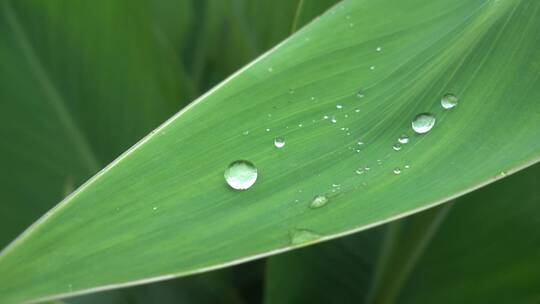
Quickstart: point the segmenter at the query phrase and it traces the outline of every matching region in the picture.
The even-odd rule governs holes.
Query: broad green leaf
[[[0,254],[0,301],[9,302],[51,298],[159,280],[218,268],[357,231],[428,208],[476,188],[537,161],[540,155],[540,108],[538,35],[540,3],[522,0],[346,1],[200,98],[131,149],[47,214]],[[260,173],[257,183],[247,191],[233,191],[224,183],[223,172],[229,163],[243,158],[255,163]],[[438,120],[433,130],[422,136],[410,130],[411,120],[421,112],[431,112]],[[456,94],[460,102],[456,108],[444,111],[439,100],[446,93]],[[329,205],[318,209],[308,208],[314,195],[328,195]],[[392,146],[404,132],[412,139],[399,151],[392,151]],[[285,147],[277,150],[271,142],[278,136],[286,139]],[[371,169],[362,175],[355,173],[359,167]],[[392,173],[397,166],[403,171],[399,176]],[[365,97],[356,96],[360,89]]]
[[[540,296],[537,283],[540,279],[540,240],[536,232],[540,219],[540,213],[537,207],[540,191],[536,185],[540,175],[540,164],[481,190],[458,199],[448,211],[445,205],[363,233],[272,258],[268,260],[267,276],[266,303],[297,303],[300,297],[304,302],[335,303],[334,299],[345,298],[341,303],[536,303]],[[382,230],[386,230],[385,245],[377,258],[366,259],[359,255],[346,254],[350,251],[362,253],[373,248],[373,243],[366,240],[380,237]],[[378,276],[372,272],[366,273],[364,269],[374,264],[378,266]],[[426,225],[430,215],[435,225]],[[343,244],[348,244],[345,250]]]
[[[183,93],[177,86],[175,71],[164,62],[166,56],[159,46],[153,32],[142,25],[147,19],[144,6],[132,6],[130,1],[49,1],[2,1],[0,3],[0,71],[1,128],[0,159],[0,191],[2,202],[0,206],[0,248],[4,246],[53,205],[161,122],[178,106],[177,97]],[[128,5],[132,8],[129,15],[123,12]]]

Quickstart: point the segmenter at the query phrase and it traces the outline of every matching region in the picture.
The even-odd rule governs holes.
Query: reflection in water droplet
[[[291,245],[299,245],[309,243],[318,240],[321,236],[318,234],[312,231],[303,229],[296,229],[290,232],[290,241]]]
[[[393,148],[393,150],[397,151],[401,150],[401,145],[399,143],[395,143],[397,144],[394,144],[392,148]]]
[[[397,168],[396,167],[393,171],[393,172],[395,175],[399,175],[401,173],[401,169]]]
[[[398,138],[398,142],[402,144],[407,144],[409,141],[410,140],[408,135],[404,134],[402,135]]]
[[[435,118],[432,114],[426,113],[422,113],[418,115],[417,115],[412,122],[412,126],[413,130],[417,133],[422,134],[429,132],[433,127],[435,123],[436,119]]]
[[[275,147],[277,148],[281,148],[285,146],[285,140],[282,138],[275,138],[274,143]]]
[[[458,105],[458,99],[455,95],[451,94],[445,94],[441,100],[441,104],[444,109],[449,109],[453,108]]]
[[[255,182],[257,178],[258,173],[256,168],[251,162],[243,160],[237,160],[230,164],[224,173],[225,179],[229,186],[235,189],[240,190],[244,190],[250,188]]]
[[[314,208],[319,208],[324,206],[328,203],[329,199],[324,195],[318,195],[316,196],[315,196],[309,206],[311,208],[316,209]]]

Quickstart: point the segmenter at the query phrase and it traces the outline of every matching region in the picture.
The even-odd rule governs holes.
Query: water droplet
[[[365,94],[363,90],[359,90],[356,95],[358,98],[362,98],[365,97]]]
[[[268,72],[273,72],[273,67],[269,67],[268,70]]]
[[[356,174],[360,175],[364,173],[364,170],[362,169],[358,169],[354,172],[356,172]]]
[[[382,50],[382,46],[381,48],[380,46],[376,48],[376,51],[379,52]]]
[[[313,101],[315,100],[315,97],[311,96],[313,97],[310,97],[310,100]]]
[[[375,68],[375,66],[370,66],[370,70],[374,70]]]
[[[397,144],[394,144],[392,148],[393,148],[393,150],[397,151],[401,150],[402,147],[401,146],[399,143],[395,143]]]
[[[365,144],[364,143],[363,141],[359,141],[358,140],[357,145],[361,146]]]
[[[341,109],[344,107],[340,104],[337,104],[336,107],[337,109]]]
[[[327,120],[328,118],[329,120],[329,116],[325,115],[324,117],[323,115],[323,119]]]
[[[250,188],[255,182],[257,178],[258,173],[256,168],[251,162],[243,160],[237,160],[230,164],[224,173],[225,179],[229,186],[235,189],[240,190],[244,190]]]
[[[394,174],[397,175],[401,174],[401,169],[397,168],[396,167],[393,171]]]
[[[294,229],[290,234],[290,239],[291,245],[297,245],[309,243],[318,240],[321,236],[318,234],[312,231],[303,229]]]
[[[358,113],[360,112],[360,109],[355,109],[355,112]]]
[[[295,92],[295,90],[293,88],[289,88],[289,92],[290,94],[294,94]]]
[[[332,118],[331,121],[331,122],[335,124],[336,122],[337,124],[337,119],[336,118]]]
[[[405,165],[404,167],[405,169],[409,169],[410,167],[410,165]]]
[[[270,128],[266,128],[266,132],[270,132]]]
[[[344,117],[347,118],[350,116],[347,114],[345,114]]]
[[[365,166],[364,169],[365,171],[369,171],[371,168],[369,166]]]
[[[404,134],[402,135],[398,138],[398,142],[402,144],[407,144],[409,141],[410,140],[408,135]]]
[[[449,109],[453,108],[458,105],[458,97],[452,94],[445,94],[441,100],[441,104],[444,109]]]
[[[316,209],[314,208],[319,208],[325,206],[328,202],[329,201],[327,197],[324,195],[319,195],[315,196],[309,206],[311,208]]]
[[[436,119],[435,118],[432,114],[426,113],[422,113],[418,115],[417,115],[412,122],[412,126],[413,130],[417,133],[422,134],[429,132],[433,127],[435,123]]]
[[[151,209],[156,210],[159,208],[155,206]]]
[[[377,159],[376,161],[378,165],[382,165],[382,160],[381,159]]]
[[[285,140],[282,138],[275,138],[274,143],[275,147],[277,148],[281,148],[285,146]]]
[[[303,127],[303,125],[304,124],[300,123],[299,122],[298,127]]]

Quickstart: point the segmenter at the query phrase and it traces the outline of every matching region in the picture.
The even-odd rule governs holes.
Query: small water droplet
[[[357,145],[362,146],[365,144],[363,141],[359,141],[358,140]]]
[[[316,209],[314,208],[319,208],[324,206],[328,203],[329,199],[324,195],[318,195],[316,196],[315,196],[309,206],[311,208]]]
[[[398,138],[398,142],[402,144],[406,144],[408,143],[410,139],[408,135],[404,134],[402,135]]]
[[[358,169],[354,172],[356,172],[356,174],[360,175],[364,173],[364,170],[362,169]]]
[[[304,124],[300,123],[299,122],[298,127],[303,127],[303,125]]]
[[[337,104],[336,107],[337,109],[341,109],[344,107],[340,104]]]
[[[310,97],[310,100],[313,101],[315,100],[315,97],[311,96],[313,97]]]
[[[285,145],[285,140],[282,138],[275,138],[274,143],[275,147],[278,148],[283,148]]]
[[[320,235],[312,231],[303,229],[296,229],[290,232],[290,239],[291,245],[299,245],[303,244],[310,243],[317,240],[321,237]]]
[[[402,147],[401,146],[399,143],[395,143],[397,144],[394,144],[392,148],[393,148],[393,150],[397,151],[401,150]]]
[[[365,166],[364,169],[365,171],[369,171],[371,168],[369,166]]]
[[[329,119],[329,116],[325,115],[326,116],[323,116],[324,121],[325,120]]]
[[[268,72],[273,72],[273,67],[269,67],[268,70]]]
[[[418,115],[417,115],[412,122],[412,126],[413,130],[417,133],[422,134],[429,132],[433,127],[435,124],[436,119],[435,118],[432,114],[428,113],[422,113]]]
[[[336,118],[332,118],[331,121],[331,122],[335,124],[336,122],[337,124],[337,119]]]
[[[382,46],[381,48],[380,46],[376,48],[376,51],[379,52],[382,50]]]
[[[241,190],[245,190],[251,187],[255,182],[257,178],[258,173],[256,168],[251,162],[243,160],[238,160],[231,163],[227,168],[224,173],[225,179],[229,186],[234,189]]]
[[[266,132],[270,132],[270,128],[266,128]]]
[[[355,112],[358,113],[360,112],[360,109],[355,109]]]
[[[363,90],[359,90],[356,95],[358,98],[362,98],[365,97],[365,94]]]
[[[344,117],[347,118],[350,116],[347,114],[345,114]]]
[[[370,70],[374,70],[375,68],[375,66],[370,66]]]
[[[378,165],[382,165],[382,163],[383,163],[381,159],[377,159],[376,161]]]
[[[452,94],[445,94],[441,100],[441,104],[444,109],[449,109],[453,108],[458,105],[458,97]]]
[[[289,94],[294,94],[295,92],[296,91],[292,88],[289,88]]]
[[[410,165],[405,165],[404,167],[405,169],[409,169],[410,167]]]
[[[401,169],[397,168],[396,167],[393,171],[394,174],[397,175],[401,174]]]
[[[159,208],[155,206],[151,209],[156,210]]]

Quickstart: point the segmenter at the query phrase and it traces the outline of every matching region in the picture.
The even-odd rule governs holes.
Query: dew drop
[[[356,95],[358,98],[362,98],[365,97],[365,94],[363,90],[359,90]]]
[[[401,174],[401,169],[397,168],[396,167],[393,171],[394,174],[397,175]]]
[[[409,169],[410,167],[410,165],[405,165],[404,167],[405,169]]]
[[[337,104],[336,107],[337,109],[341,109],[344,107],[340,104]]]
[[[274,144],[276,148],[283,148],[285,145],[285,140],[282,138],[275,138],[274,140]]]
[[[364,145],[364,142],[363,141],[359,141],[358,140],[357,145],[362,146]]]
[[[337,124],[337,119],[336,118],[332,118],[331,121],[331,122],[335,124],[336,122]]]
[[[375,66],[370,66],[370,70],[374,70],[375,68]]]
[[[360,112],[360,109],[355,109],[355,112],[358,113]]]
[[[458,105],[458,97],[452,94],[445,94],[441,100],[441,104],[444,109],[449,109],[453,108]]]
[[[245,190],[251,187],[255,182],[257,178],[257,170],[255,166],[251,162],[244,160],[238,160],[231,163],[225,171],[224,174],[225,179],[229,186],[237,190]]]
[[[243,131],[242,134],[245,136],[249,135],[249,130],[245,130],[247,131]]]
[[[321,236],[318,234],[312,231],[303,229],[296,229],[290,232],[290,241],[291,245],[297,245],[309,243],[318,240]]]
[[[376,48],[376,51],[379,52],[382,50],[382,46],[381,48],[380,46]]]
[[[268,70],[268,72],[273,72],[273,67],[269,67]]]
[[[270,132],[270,128],[266,128],[266,132]]]
[[[400,151],[402,147],[401,146],[399,143],[395,143],[397,144],[394,144],[392,148],[394,149],[392,150],[399,151]]]
[[[404,134],[402,135],[398,138],[398,142],[402,144],[406,144],[408,143],[410,139],[408,135]]]
[[[435,123],[436,119],[435,118],[432,114],[426,113],[421,113],[416,116],[412,122],[412,126],[413,130],[417,133],[422,134],[429,132],[433,127]]]
[[[309,206],[310,208],[314,209],[319,208],[324,206],[328,203],[329,199],[324,195],[319,195],[315,196]]]

